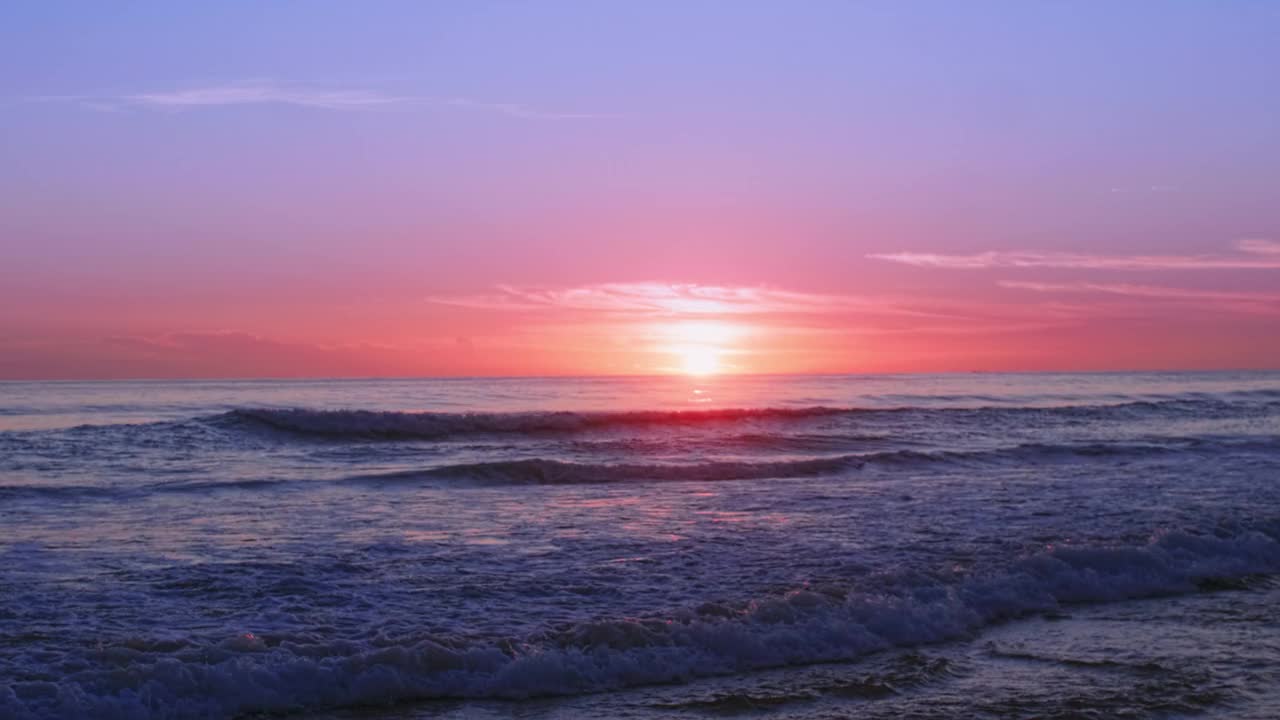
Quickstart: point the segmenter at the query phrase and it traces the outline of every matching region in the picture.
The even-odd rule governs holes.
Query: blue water
[[[1168,717],[1189,714],[1270,718],[1280,710],[1280,372],[905,376],[50,383],[0,383],[0,718],[225,718],[271,713],[304,717],[935,717]]]

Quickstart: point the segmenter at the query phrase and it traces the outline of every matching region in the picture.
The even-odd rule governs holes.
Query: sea
[[[1280,718],[1280,372],[1155,373],[55,382],[0,382],[0,716],[3,720],[200,718],[445,719],[570,718]]]

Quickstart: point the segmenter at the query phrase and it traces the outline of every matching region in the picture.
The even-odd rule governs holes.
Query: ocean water
[[[1280,372],[904,376],[52,383],[0,383],[0,718],[610,718],[1280,717]]]

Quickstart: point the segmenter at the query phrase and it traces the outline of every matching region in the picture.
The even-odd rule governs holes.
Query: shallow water
[[[782,717],[1125,716],[1274,717],[1279,710],[1280,634],[1273,611],[1280,550],[1280,373],[1128,374],[234,382],[0,383],[0,717],[231,717],[269,711],[340,717],[721,716],[745,713]]]

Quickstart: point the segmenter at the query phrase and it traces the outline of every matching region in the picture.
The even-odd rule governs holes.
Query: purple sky
[[[681,371],[699,363],[725,372],[1280,367],[1280,4],[1265,2],[725,2],[9,3],[0,9],[0,378],[612,373]]]

